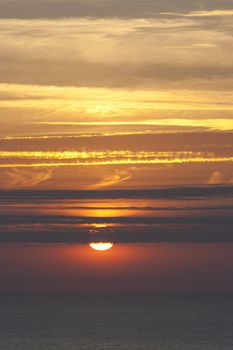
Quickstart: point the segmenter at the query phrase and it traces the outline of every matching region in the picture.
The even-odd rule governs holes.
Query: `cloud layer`
[[[180,184],[230,183],[232,178],[232,149],[233,111],[232,96],[233,76],[232,53],[233,46],[232,33],[232,4],[230,0],[178,1],[170,0],[160,1],[118,0],[0,0],[0,121],[1,125],[0,140],[1,188],[34,186],[38,188],[71,188],[80,189],[109,187],[114,188],[136,188]],[[170,134],[178,134],[175,140]],[[50,172],[53,166],[53,177]]]
[[[94,241],[111,241],[117,243],[182,242],[200,242],[204,243],[217,242],[233,242],[232,228],[233,224],[232,215],[232,186],[205,186],[203,187],[187,187],[164,188],[148,191],[144,190],[112,191],[103,190],[85,191],[0,191],[0,197],[2,212],[0,219],[0,241],[7,243],[13,242],[22,243],[86,243]]]
[[[148,0],[144,0],[143,3],[139,0],[133,0],[133,4],[131,0],[72,0],[2,0],[0,2],[1,18],[50,18],[73,17],[120,17],[127,18],[156,17],[163,12],[181,13],[192,12],[203,12],[204,14],[213,12],[224,13],[231,8],[232,4],[231,0],[223,0],[225,1],[215,0],[189,1],[179,0],[175,2],[171,0],[158,1]]]

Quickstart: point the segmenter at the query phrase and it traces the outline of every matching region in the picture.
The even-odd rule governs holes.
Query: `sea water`
[[[6,293],[0,295],[0,350],[7,350],[145,350],[228,350],[233,349],[233,296],[221,295],[163,295],[141,294],[61,293]]]

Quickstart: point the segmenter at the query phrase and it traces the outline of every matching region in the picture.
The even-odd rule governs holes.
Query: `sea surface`
[[[111,350],[115,349],[130,350],[214,350],[228,350],[233,349],[233,296],[219,295],[160,295],[142,294],[138,295],[126,294],[88,294],[66,293],[14,293],[8,294],[0,294],[0,350]]]

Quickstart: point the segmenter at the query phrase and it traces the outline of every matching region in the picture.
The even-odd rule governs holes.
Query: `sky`
[[[0,0],[0,252],[0,277],[3,283],[0,290],[46,289],[100,290],[99,282],[104,290],[116,290],[118,279],[123,290],[139,290],[144,285],[146,291],[233,291],[233,285],[229,281],[233,266],[232,221],[233,104],[232,99],[233,73],[232,53],[233,45],[233,8],[231,0],[163,0]],[[101,254],[91,251],[88,242],[101,240],[116,243],[111,250]],[[60,279],[55,267],[59,265]],[[192,273],[197,277],[190,281]],[[77,283],[72,281],[77,274]],[[51,269],[44,268],[51,263]]]

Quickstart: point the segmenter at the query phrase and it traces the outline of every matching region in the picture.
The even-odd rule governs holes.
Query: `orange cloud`
[[[222,174],[218,171],[214,171],[210,176],[208,180],[208,184],[214,185],[219,184],[223,182]]]
[[[219,156],[213,153],[187,151],[173,152],[138,151],[123,150],[111,151],[107,150],[105,151],[0,151],[0,168],[31,167],[46,167],[69,166],[87,166],[110,165],[123,165],[146,164],[170,164],[195,163],[233,162],[233,156]]]
[[[30,169],[23,169],[13,168],[12,170],[6,173],[7,177],[7,182],[6,186],[7,188],[28,187],[33,187],[45,181],[46,181],[50,180],[53,176],[53,171],[50,169],[40,169],[36,168]]]
[[[89,189],[99,189],[116,185],[117,184],[124,182],[131,179],[132,175],[128,172],[126,171],[118,170],[113,174],[111,174],[104,177],[102,181],[91,186],[89,186]]]

